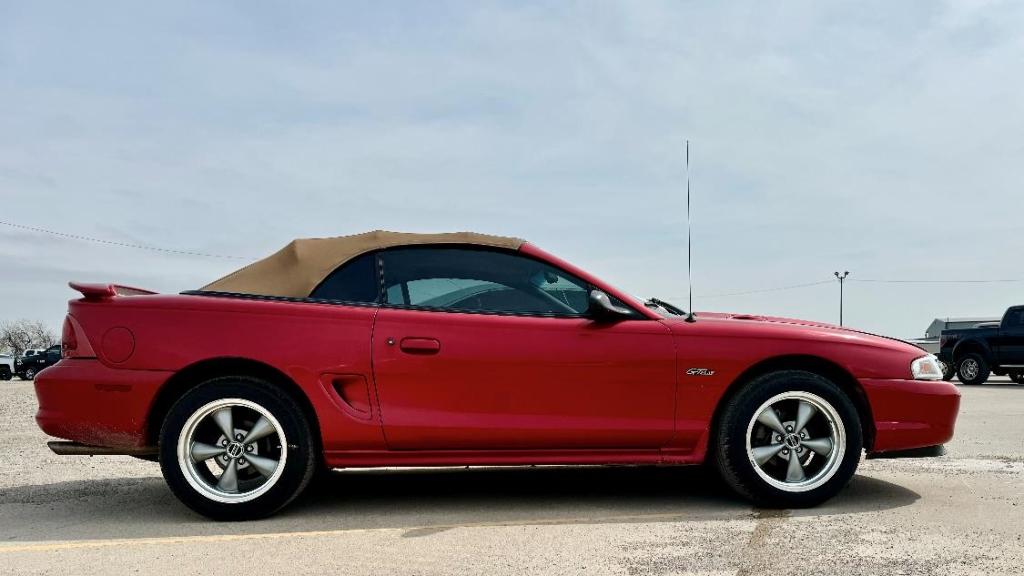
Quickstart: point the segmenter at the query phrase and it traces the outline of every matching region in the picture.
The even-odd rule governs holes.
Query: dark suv
[[[56,344],[38,354],[30,356],[23,356],[15,359],[14,364],[14,373],[24,380],[32,380],[41,370],[58,362],[61,358],[61,344]]]

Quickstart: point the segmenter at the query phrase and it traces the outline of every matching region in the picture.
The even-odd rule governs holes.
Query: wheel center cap
[[[242,444],[238,442],[233,442],[227,446],[226,450],[226,454],[231,458],[237,458],[241,456],[244,452],[244,448]]]
[[[785,443],[790,449],[794,449],[800,446],[800,438],[795,434],[789,434],[785,439]]]

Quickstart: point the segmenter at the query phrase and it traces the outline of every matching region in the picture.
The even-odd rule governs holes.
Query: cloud
[[[834,269],[850,269],[852,278],[1006,278],[1011,256],[1024,250],[1019,217],[1024,99],[1016,70],[1024,54],[1024,8],[1015,3],[697,4],[672,2],[531,4],[375,3],[289,6],[208,4],[67,6],[31,2],[0,11],[0,215],[25,224],[124,241],[206,252],[261,256],[295,237],[342,234],[377,228],[424,231],[470,229],[525,237],[641,295],[686,295],[682,141],[693,142],[695,292],[708,294],[826,280]],[[0,316],[36,316],[58,324],[66,297],[65,273],[151,282],[160,289],[187,289],[219,276],[234,264],[104,247],[0,230],[0,261],[9,271],[0,288]],[[996,314],[1019,297],[1014,285],[909,287],[849,284],[846,319],[855,326],[899,336],[915,336],[937,315]],[[828,286],[697,301],[698,307],[836,320],[838,287]]]

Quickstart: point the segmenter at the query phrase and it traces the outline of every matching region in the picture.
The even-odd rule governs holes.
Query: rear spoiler
[[[81,293],[86,300],[100,300],[112,298],[116,296],[132,296],[156,294],[156,292],[137,288],[114,284],[88,283],[69,282],[69,286],[73,289]]]

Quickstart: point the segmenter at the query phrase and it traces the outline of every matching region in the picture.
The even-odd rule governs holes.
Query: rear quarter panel
[[[373,386],[370,359],[371,332],[376,308],[317,303],[290,302],[193,295],[161,295],[120,298],[99,302],[79,300],[71,302],[70,311],[82,326],[100,362],[112,368],[173,373],[203,361],[225,358],[242,358],[260,362],[278,370],[301,387],[309,399],[317,415],[325,449],[382,449],[384,445]],[[370,413],[361,416],[347,409],[330,386],[333,376],[365,378]],[[110,350],[123,350],[123,346],[110,346],[111,339],[123,334],[123,328],[131,332],[135,344],[129,357],[120,361]]]

